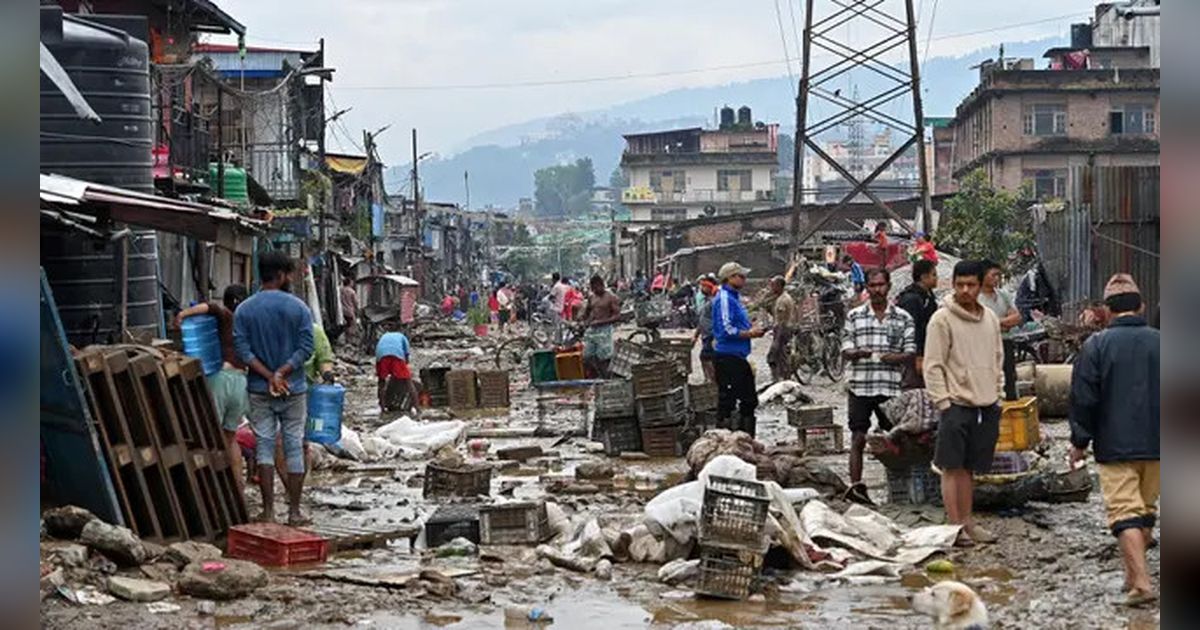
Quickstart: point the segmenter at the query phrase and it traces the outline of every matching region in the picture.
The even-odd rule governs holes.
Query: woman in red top
[[[492,289],[488,298],[487,304],[490,315],[490,319],[493,324],[498,323],[499,313],[499,302],[496,289]]]

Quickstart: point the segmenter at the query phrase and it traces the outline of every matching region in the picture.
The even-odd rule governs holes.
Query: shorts
[[[412,373],[407,361],[394,356],[389,355],[384,357],[377,362],[376,367],[377,376],[381,381],[389,376],[395,379],[402,380],[412,380]]]
[[[609,325],[589,327],[585,332],[583,338],[585,344],[583,354],[584,359],[594,359],[604,361],[612,359],[614,352],[613,327]]]
[[[249,396],[247,388],[247,377],[244,371],[232,368],[223,368],[219,371],[206,377],[214,402],[217,415],[221,422],[222,430],[229,432],[235,432],[242,420],[247,414],[249,406]]]
[[[890,397],[881,395],[867,396],[858,396],[851,392],[848,396],[848,427],[852,433],[868,433],[872,427],[871,418],[873,412],[879,423],[879,427],[884,430],[890,429],[892,425],[882,406]]]
[[[990,473],[999,431],[1000,409],[998,403],[988,407],[970,407],[953,404],[942,413],[938,425],[934,458],[935,465],[943,471],[967,469],[979,474]]]
[[[1099,479],[1107,513],[1107,523],[1114,536],[1126,529],[1137,528],[1152,528],[1155,524],[1160,488],[1160,463],[1157,459],[1139,461],[1111,462],[1098,463]]]
[[[256,460],[259,465],[274,465],[276,441],[278,435],[282,434],[283,447],[288,473],[305,473],[305,463],[303,447],[304,432],[307,419],[307,392],[301,392],[285,396],[273,397],[267,394],[254,394],[250,396],[250,420],[256,440],[255,446]]]

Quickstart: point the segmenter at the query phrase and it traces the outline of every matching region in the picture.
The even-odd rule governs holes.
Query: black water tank
[[[735,123],[735,112],[730,106],[721,107],[720,114],[720,122],[719,129],[726,129],[732,127]]]
[[[153,194],[153,125],[151,109],[148,47],[146,43],[116,29],[64,13],[57,7],[41,8],[41,40],[62,66],[85,99],[103,120],[99,123],[82,120],[56,86],[43,74],[40,87],[40,171]],[[41,261],[51,284],[67,336],[74,345],[119,341],[122,296],[121,277],[126,274],[127,328],[131,331],[157,333],[161,316],[158,271],[157,240],[154,231],[134,230],[128,237],[129,263],[123,272],[121,242],[91,238],[81,233],[44,226],[41,231]]]
[[[1087,23],[1077,23],[1071,25],[1071,48],[1076,49],[1086,49],[1092,47],[1093,39],[1093,33],[1091,25]]]
[[[750,107],[746,106],[741,106],[737,112],[737,122],[738,126],[748,128],[753,126],[752,119],[752,112]]]

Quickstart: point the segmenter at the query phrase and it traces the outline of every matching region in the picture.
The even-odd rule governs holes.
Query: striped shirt
[[[908,312],[892,304],[888,305],[882,320],[877,317],[868,302],[850,311],[846,318],[842,338],[842,350],[868,350],[878,355],[889,353],[916,353],[914,320]],[[849,389],[855,396],[894,396],[900,394],[901,370],[900,365],[891,365],[870,357],[865,357],[849,363]]]

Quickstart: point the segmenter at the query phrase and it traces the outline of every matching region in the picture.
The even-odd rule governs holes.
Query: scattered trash
[[[153,602],[146,604],[147,611],[153,614],[161,614],[179,612],[182,608],[180,605],[168,602]]]
[[[60,592],[72,593],[66,599],[80,605],[107,605],[117,600],[111,595],[102,592],[92,586],[86,586],[79,589],[72,591],[69,588],[63,587]]]
[[[955,568],[954,564],[950,561],[945,559],[939,559],[928,562],[925,566],[925,571],[931,573],[950,573],[954,572]]]

